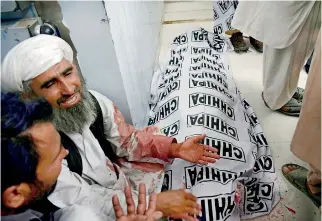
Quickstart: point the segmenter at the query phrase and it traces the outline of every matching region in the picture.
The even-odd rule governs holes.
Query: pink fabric
[[[139,170],[143,172],[156,172],[164,170],[164,165],[155,163],[136,162],[132,162],[131,165],[133,169]]]
[[[144,132],[137,131],[135,136],[138,143],[138,147],[134,150],[133,160],[136,160],[147,157],[157,158],[162,160],[166,162],[170,162],[168,158],[170,149],[172,143],[175,142],[175,139],[164,136],[151,134]]]
[[[145,127],[143,131],[147,132],[148,133],[154,133],[152,134],[157,133],[159,132],[159,128],[155,126],[152,125],[152,126]]]
[[[129,149],[131,145],[130,140],[130,138],[132,134],[135,130],[133,126],[131,125],[126,124],[125,120],[121,113],[115,105],[113,105],[114,107],[114,121],[117,125],[117,127],[119,134],[119,138],[118,142],[120,143],[122,148]]]
[[[114,120],[117,126],[119,134],[119,142],[122,148],[129,150],[133,149],[133,156],[129,156],[131,159],[131,161],[136,161],[148,157],[161,159],[165,162],[169,162],[168,158],[170,149],[172,143],[176,143],[176,139],[160,135],[153,134],[159,132],[158,128],[154,126],[147,127],[141,131],[136,129],[131,125],[126,124],[125,120],[121,113],[115,105],[114,107]],[[136,137],[134,142],[132,136]]]
[[[109,167],[111,171],[115,172],[115,169],[113,164],[110,160],[106,160],[106,166],[108,166]]]

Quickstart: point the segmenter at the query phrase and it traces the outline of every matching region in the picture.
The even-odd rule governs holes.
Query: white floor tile
[[[196,11],[191,11],[193,12],[187,11],[170,12],[164,13],[164,22],[171,21],[191,20],[196,20],[203,19],[201,20],[207,19],[211,19],[211,18],[213,15],[213,11],[211,10],[200,10]]]
[[[208,10],[212,10],[212,1],[196,1],[192,2],[178,2],[166,3],[164,6],[164,13],[174,12],[191,11]],[[212,14],[208,17],[211,18],[213,17],[213,14]]]
[[[173,2],[165,3],[164,12],[164,18],[163,18],[165,23],[168,22],[187,20],[191,21],[202,20],[207,20],[211,21],[213,17],[212,1],[190,1],[188,2]]]

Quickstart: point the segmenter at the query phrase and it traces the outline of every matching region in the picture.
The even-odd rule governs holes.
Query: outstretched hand
[[[156,195],[151,193],[148,209],[146,209],[146,189],[145,184],[140,184],[139,189],[138,206],[136,211],[135,206],[135,204],[132,195],[130,187],[125,188],[125,194],[127,206],[127,215],[125,215],[120,205],[118,197],[115,195],[112,200],[113,204],[113,206],[116,218],[116,221],[155,221],[161,218],[163,214],[161,212],[155,211],[156,209]]]
[[[186,141],[180,144],[176,144],[179,145],[173,150],[173,154],[176,158],[180,158],[187,161],[200,164],[205,165],[209,163],[215,163],[217,158],[218,159],[221,157],[217,154],[218,150],[216,148],[206,145],[200,144],[200,142],[204,139],[206,135],[204,134],[187,139]]]
[[[201,211],[201,207],[197,202],[197,197],[190,193],[185,192],[183,189],[179,189],[181,190],[171,190],[163,192],[157,194],[157,209],[162,212],[164,216],[169,217],[176,219],[182,219],[188,221],[197,221],[199,220],[193,217],[200,215]]]

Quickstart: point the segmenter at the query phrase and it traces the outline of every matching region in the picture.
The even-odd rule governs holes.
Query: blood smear
[[[236,192],[235,197],[235,201],[239,204],[241,200],[241,198],[238,192]]]
[[[284,205],[292,214],[296,214],[296,211],[295,210]]]

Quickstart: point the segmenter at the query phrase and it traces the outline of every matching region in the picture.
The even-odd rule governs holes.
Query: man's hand
[[[148,209],[146,211],[146,189],[145,184],[140,184],[139,189],[139,194],[137,211],[135,211],[135,204],[132,195],[130,187],[125,188],[125,192],[127,207],[127,215],[125,215],[123,211],[121,206],[120,206],[118,197],[115,195],[112,200],[113,204],[113,206],[116,218],[116,221],[154,221],[161,218],[162,217],[162,213],[160,212],[156,212],[156,195],[154,194],[151,195]]]
[[[204,139],[206,135],[199,135],[201,136],[196,136],[188,139],[184,142],[180,144],[172,144],[171,150],[170,151],[169,158],[180,158],[187,161],[194,163],[198,163],[204,165],[208,164],[209,163],[215,163],[217,158],[218,159],[221,157],[217,154],[218,150],[215,148],[207,145],[203,145],[199,143]]]
[[[197,221],[199,220],[193,217],[195,215],[199,215],[201,211],[201,206],[197,204],[197,198],[193,195],[191,193],[187,193],[183,190],[169,190],[171,191],[162,192],[158,194],[157,195],[157,202],[156,206],[157,210],[162,212],[164,216],[170,217],[178,219],[183,219],[187,221]]]

